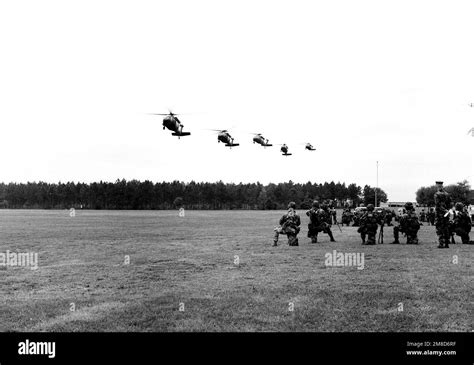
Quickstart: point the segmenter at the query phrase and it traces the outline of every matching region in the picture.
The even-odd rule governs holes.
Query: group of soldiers
[[[308,225],[308,238],[310,238],[312,243],[317,243],[318,234],[321,232],[328,234],[331,242],[335,242],[335,240],[331,230],[332,223],[337,224],[335,209],[326,203],[321,204],[317,201],[312,202],[312,208],[305,213],[310,218],[310,222]],[[301,220],[295,210],[296,206],[296,202],[290,202],[288,206],[288,212],[282,216],[279,222],[279,226],[275,228],[274,233],[275,231],[273,247],[277,245],[279,234],[286,234],[288,238],[288,244],[291,246],[299,246],[297,235],[300,231]]]
[[[436,210],[435,208],[436,218],[435,225],[439,243],[439,248],[448,248],[449,246],[450,239],[453,239],[454,233],[461,237],[462,243],[466,244],[470,243],[469,234],[472,224],[471,219],[464,206],[465,205],[460,202],[455,203],[453,208],[453,203],[449,195],[443,188],[443,182],[440,181],[436,182],[438,189],[434,196]]]
[[[380,213],[374,212],[374,205],[370,204],[367,207],[367,212],[363,214],[360,220],[358,231],[361,234],[362,244],[369,245],[375,245],[378,227],[380,224],[381,228],[377,243],[383,243],[383,228],[385,224],[391,225],[392,215],[389,213]],[[400,244],[399,237],[400,233],[406,234],[407,244],[418,244],[418,239],[417,234],[421,225],[412,202],[407,202],[404,207],[399,209],[399,215],[395,217],[395,224],[393,228],[393,233],[394,239],[393,244]]]
[[[435,225],[436,215],[434,208],[429,208],[428,212],[425,212],[424,208],[420,213],[420,221],[424,223],[425,222],[426,222],[430,225],[434,226]]]
[[[435,194],[435,209],[430,208],[428,215],[422,216],[424,209],[419,215],[415,212],[415,208],[411,202],[406,203],[404,208],[398,208],[398,215],[393,216],[391,212],[382,210],[377,213],[373,204],[368,204],[366,211],[360,215],[354,215],[349,209],[345,209],[342,215],[342,224],[348,224],[354,219],[354,225],[359,226],[358,231],[361,237],[363,245],[375,245],[377,241],[377,232],[380,225],[378,243],[383,243],[383,225],[391,226],[392,217],[396,220],[393,228],[394,244],[400,244],[400,232],[406,236],[407,244],[419,244],[418,232],[422,224],[420,220],[428,219],[431,225],[435,225],[439,243],[438,248],[448,248],[450,241],[454,244],[454,234],[460,236],[463,244],[473,243],[469,238],[472,222],[464,204],[460,202],[453,204],[448,194],[443,187],[443,182],[436,182],[438,190]],[[324,201],[321,205],[318,201],[314,201],[311,208],[306,213],[310,220],[308,227],[308,236],[312,243],[317,243],[318,234],[322,232],[328,234],[331,242],[335,242],[331,227],[333,223],[338,225],[334,207]],[[280,218],[279,225],[275,230],[273,246],[277,246],[279,234],[287,234],[289,246],[298,246],[298,240],[297,236],[300,231],[301,220],[296,211],[296,203],[290,202],[288,206],[288,212]]]

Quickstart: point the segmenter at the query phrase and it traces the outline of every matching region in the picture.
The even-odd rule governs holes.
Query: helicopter
[[[281,153],[282,151],[282,155],[285,156],[291,156],[292,154],[287,152],[289,151],[287,150],[289,150],[287,145],[286,144],[282,144],[280,150]]]
[[[305,145],[305,149],[310,151],[314,151],[316,150],[310,143],[306,143]]]
[[[239,144],[238,143],[234,143],[234,139],[227,130],[212,130],[218,132],[218,142],[221,143],[219,142],[225,143],[225,146],[228,147],[232,147],[239,146]]]
[[[264,147],[269,147],[274,145],[268,143],[269,141],[269,140],[264,138],[262,134],[258,133],[252,133],[255,135],[253,139],[253,143],[257,143],[263,146]]]
[[[155,113],[151,115],[157,115],[164,116],[163,121],[163,129],[164,131],[166,127],[167,128],[175,133],[172,133],[173,136],[178,136],[178,140],[181,136],[188,136],[192,134],[189,132],[183,132],[183,128],[184,126],[178,118],[177,115],[179,114],[175,114],[169,110],[169,114]]]

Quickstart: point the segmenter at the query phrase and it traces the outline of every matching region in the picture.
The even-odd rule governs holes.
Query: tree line
[[[450,194],[450,197],[453,202],[461,202],[469,206],[470,200],[470,195],[471,187],[468,181],[464,180],[455,184],[445,186],[445,190]],[[416,199],[417,203],[421,205],[430,207],[435,205],[434,199],[434,195],[437,191],[437,186],[435,185],[425,187],[421,187],[417,190],[416,195]]]
[[[289,201],[296,201],[298,208],[308,209],[314,199],[330,199],[340,206],[349,199],[353,207],[362,203],[374,203],[375,189],[367,185],[362,188],[354,183],[347,185],[339,182],[311,183],[299,184],[291,181],[277,184],[246,183],[200,182],[154,182],[122,179],[112,182],[77,183],[73,182],[61,183],[32,182],[24,183],[0,183],[0,208],[20,209],[67,209],[72,208],[95,209],[175,209],[183,206],[187,209],[285,209]],[[380,189],[377,190],[378,201],[387,201],[387,194]]]

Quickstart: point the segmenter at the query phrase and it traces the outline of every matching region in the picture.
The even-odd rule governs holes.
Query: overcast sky
[[[329,181],[376,185],[376,160],[379,164],[379,185],[393,201],[414,200],[416,189],[443,179],[447,184],[467,179],[473,184],[473,137],[466,132],[474,126],[474,109],[467,105],[474,101],[474,1],[175,1],[5,1],[0,3],[0,64],[1,182],[49,181],[114,181],[119,178],[159,181],[181,180],[238,182]],[[166,112],[170,107],[176,113],[195,113],[180,118],[190,136],[178,139],[162,129],[162,118],[146,114]],[[275,146],[265,149],[252,143],[252,132],[261,132],[274,143],[288,143],[292,157],[282,157]],[[217,136],[205,128],[229,128],[240,146],[231,150],[217,143]],[[318,150],[314,152],[304,151],[304,142],[311,142]]]

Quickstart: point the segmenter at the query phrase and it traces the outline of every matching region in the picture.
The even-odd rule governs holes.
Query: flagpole
[[[376,177],[376,181],[375,198],[375,207],[377,207],[377,198],[378,182],[378,160],[376,163],[376,168],[377,172]]]

